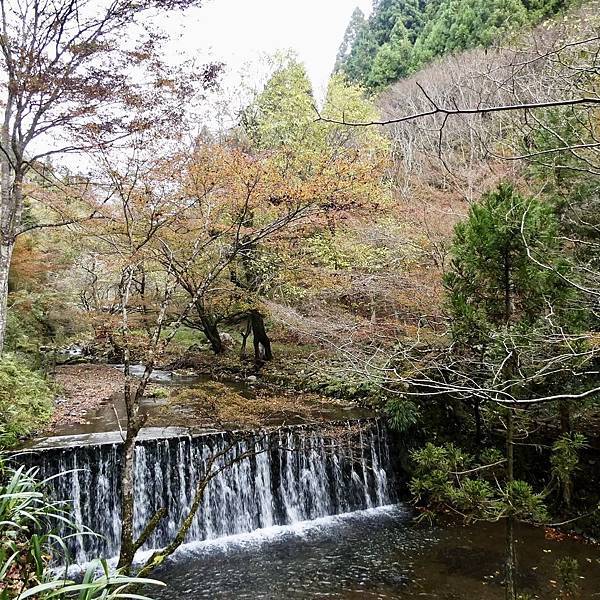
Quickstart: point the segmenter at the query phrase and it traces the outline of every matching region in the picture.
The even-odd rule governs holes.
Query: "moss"
[[[14,444],[19,438],[29,435],[47,423],[52,413],[53,406],[52,402],[53,396],[52,390],[40,374],[32,370],[23,362],[7,354],[0,361],[0,443],[8,446]]]

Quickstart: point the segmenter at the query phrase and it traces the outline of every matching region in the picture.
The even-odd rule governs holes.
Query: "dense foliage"
[[[476,46],[488,46],[499,39],[500,35],[507,31],[514,30],[553,14],[567,5],[567,0],[375,0],[372,14],[367,21],[359,10],[353,14],[338,56],[337,68],[343,71],[351,80],[377,90],[416,71],[434,58]]]
[[[8,445],[13,444],[18,438],[26,436],[43,427],[47,422],[52,412],[53,390],[40,374],[30,369],[26,362],[9,355],[4,355],[0,361],[0,447],[3,443]]]

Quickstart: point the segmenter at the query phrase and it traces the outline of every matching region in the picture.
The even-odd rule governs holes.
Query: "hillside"
[[[372,15],[366,21],[363,13],[357,8],[351,19],[338,55],[336,68],[346,74],[351,81],[362,84],[372,90],[378,90],[417,71],[435,58],[475,47],[488,47],[499,41],[504,43],[506,34],[537,23],[575,3],[570,0],[375,0]]]

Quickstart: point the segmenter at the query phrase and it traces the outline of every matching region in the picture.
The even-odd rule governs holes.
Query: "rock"
[[[181,369],[177,369],[173,371],[173,375],[175,375],[181,377],[193,377],[197,375],[196,371],[194,369],[188,368],[183,368]]]
[[[224,346],[228,347],[232,347],[236,345],[236,340],[228,333],[221,333],[220,336],[222,342]]]

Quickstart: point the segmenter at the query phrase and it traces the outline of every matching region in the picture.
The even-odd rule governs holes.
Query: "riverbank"
[[[50,434],[58,427],[81,424],[86,422],[90,414],[96,412],[103,406],[107,405],[115,394],[123,390],[124,377],[122,373],[111,365],[103,364],[79,364],[57,366],[53,378],[59,391],[54,402],[54,410],[49,425],[41,434]]]
[[[326,423],[332,421],[370,417],[374,414],[371,410],[358,407],[352,402],[280,386],[256,376],[242,377],[241,373],[208,371],[188,368],[185,372],[156,370],[148,387],[140,409],[145,419],[145,426],[154,428],[177,427],[197,431],[218,428],[252,428],[275,425]],[[117,365],[97,364],[59,366],[54,376],[55,382],[60,391],[55,401],[55,410],[50,423],[41,435],[72,435],[116,431],[125,424],[123,393],[124,375]],[[132,367],[133,375],[141,375],[144,367],[137,365]]]

